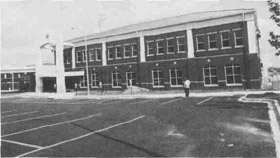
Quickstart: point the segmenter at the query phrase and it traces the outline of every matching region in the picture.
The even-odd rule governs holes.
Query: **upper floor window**
[[[241,75],[241,69],[239,65],[235,64],[230,64],[232,65],[226,65],[225,67],[226,81],[227,85],[238,85],[242,84]]]
[[[208,65],[210,66],[207,66],[203,68],[204,78],[204,82],[205,86],[217,86],[218,84],[217,69],[216,67],[212,66]]]
[[[152,41],[147,41],[147,54],[148,56],[153,55],[154,55],[154,42]]]
[[[122,48],[121,46],[115,46],[115,55],[116,59],[118,59],[122,58],[122,52],[121,54]]]
[[[64,64],[70,64],[70,58],[69,53],[64,52],[63,57],[64,55]]]
[[[163,72],[163,70],[159,69],[155,69],[157,70],[152,70],[153,85],[153,87],[164,87]]]
[[[180,68],[174,68],[170,69],[170,76],[171,86],[181,86],[182,84],[182,72]]]
[[[76,55],[77,59],[76,57],[77,63],[81,63],[82,61],[82,52],[76,52]]]
[[[89,61],[94,61],[94,51],[95,50],[91,49],[89,51]]]
[[[174,38],[168,38],[166,39],[167,45],[167,53],[174,53],[175,52],[174,47]]]
[[[102,55],[102,49],[101,48],[97,48],[96,50],[95,48],[95,60],[97,61],[101,61]]]
[[[197,45],[197,49],[198,51],[201,50],[205,50],[205,43],[206,39],[205,41],[205,35],[197,35],[196,38]]]
[[[114,48],[113,47],[109,47],[108,50],[108,60],[110,60],[114,59]]]
[[[224,31],[220,33],[221,37],[221,44],[222,48],[229,48],[230,46],[230,44],[229,31]]]
[[[134,44],[131,44],[132,50],[132,57],[136,57],[138,53],[138,47],[136,43],[132,43]]]
[[[209,50],[213,49],[217,49],[217,40],[216,33],[210,33],[212,34],[208,34],[208,42]]]
[[[120,72],[116,71],[115,70],[112,74],[112,87],[115,88],[120,88],[122,85],[121,76]]]
[[[131,56],[130,53],[130,46],[131,45],[128,44],[124,45],[124,58],[129,58]]]
[[[244,45],[244,41],[243,30],[241,29],[235,29],[237,30],[232,30],[234,31],[235,45],[235,46],[239,47],[237,46],[243,46]]]
[[[83,62],[86,62],[87,58],[85,50],[83,50],[82,53],[83,58]]]
[[[157,54],[160,55],[160,54],[164,54],[164,40],[162,39],[160,39],[156,41],[157,50]]]
[[[178,53],[181,53],[186,51],[185,46],[185,36],[179,36],[181,37],[176,37],[177,43],[177,47]]]

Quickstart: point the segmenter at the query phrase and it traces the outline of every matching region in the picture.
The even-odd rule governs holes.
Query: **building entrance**
[[[43,92],[56,92],[56,77],[44,77],[43,80]]]

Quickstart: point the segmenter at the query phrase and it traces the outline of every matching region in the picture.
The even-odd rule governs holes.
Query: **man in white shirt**
[[[189,97],[189,91],[190,85],[190,81],[187,77],[186,79],[183,86],[184,86],[185,96],[188,97]]]

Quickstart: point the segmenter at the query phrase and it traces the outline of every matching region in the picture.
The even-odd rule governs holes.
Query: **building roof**
[[[187,23],[191,23],[213,19],[214,19],[231,16],[242,14],[251,13],[255,11],[254,9],[235,9],[231,10],[221,10],[215,11],[197,12],[188,14],[180,15],[175,17],[171,17],[155,20],[128,25],[113,29],[89,35],[86,37],[89,39],[101,38],[111,36],[129,33],[139,31],[149,30],[157,28],[175,25]],[[83,40],[83,37],[79,37],[71,40],[68,40],[68,42],[75,42]]]

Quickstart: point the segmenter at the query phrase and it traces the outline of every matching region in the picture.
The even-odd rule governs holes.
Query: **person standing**
[[[183,86],[184,86],[185,96],[188,97],[189,97],[189,91],[190,85],[190,81],[187,77],[186,79]]]

